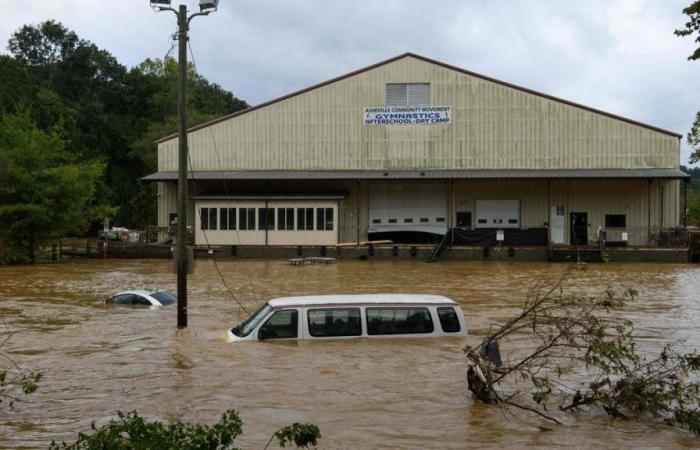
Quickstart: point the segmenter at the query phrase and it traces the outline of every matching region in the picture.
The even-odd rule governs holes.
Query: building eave
[[[635,180],[672,179],[689,180],[691,176],[679,169],[667,168],[649,168],[645,169],[484,169],[462,170],[370,170],[266,171],[189,171],[188,179],[194,181],[220,180],[243,181],[320,181],[325,180],[348,181],[408,181],[493,180],[580,180],[589,179],[608,180]],[[141,182],[167,182],[178,181],[177,171],[161,171],[141,178]]]

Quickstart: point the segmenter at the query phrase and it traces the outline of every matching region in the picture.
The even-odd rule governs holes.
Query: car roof
[[[129,290],[120,292],[116,294],[114,294],[114,296],[126,294],[136,294],[145,296],[149,296],[159,291],[158,289],[136,289],[132,290]]]
[[[436,304],[455,305],[456,302],[446,297],[437,295],[409,294],[360,294],[356,295],[320,295],[285,297],[272,299],[267,302],[273,308],[296,306],[345,305],[360,305],[367,304],[372,305],[395,304],[406,304],[410,305],[421,304]]]

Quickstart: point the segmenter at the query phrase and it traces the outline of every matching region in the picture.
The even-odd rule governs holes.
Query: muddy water
[[[169,261],[81,261],[32,267],[0,268],[0,316],[15,333],[4,349],[22,365],[46,373],[39,391],[17,406],[15,412],[0,411],[0,447],[44,447],[53,439],[74,439],[78,430],[88,430],[91,420],[104,421],[118,410],[136,410],[149,417],[214,422],[226,408],[238,408],[244,421],[243,448],[262,448],[273,431],[296,420],[316,423],[322,428],[321,448],[363,448],[568,447],[699,447],[700,441],[687,433],[647,424],[614,422],[604,417],[587,415],[571,418],[568,424],[546,433],[538,431],[539,420],[475,403],[466,390],[463,341],[430,339],[236,344],[225,343],[225,330],[246,316],[227,291],[211,261],[198,261],[190,281],[190,328],[176,331],[176,312],[173,308],[145,309],[106,306],[102,302],[107,295],[126,288],[155,287],[176,288]],[[467,341],[476,344],[492,324],[502,321],[517,310],[526,289],[535,279],[557,277],[563,266],[543,263],[441,262],[342,261],[332,266],[289,266],[283,261],[219,261],[219,268],[232,292],[249,311],[270,297],[309,294],[392,292],[441,293],[461,302],[471,334]],[[574,274],[570,288],[594,293],[605,288],[634,286],[642,292],[639,302],[627,311],[649,349],[670,342],[686,348],[700,347],[700,271],[697,265],[600,264]]]

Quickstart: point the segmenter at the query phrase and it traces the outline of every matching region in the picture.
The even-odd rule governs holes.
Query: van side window
[[[460,325],[456,311],[453,307],[438,307],[437,309],[441,325],[443,332],[451,333],[460,331]]]
[[[428,309],[423,307],[387,307],[385,308],[366,308],[367,331],[369,335],[415,334],[426,333],[432,333],[434,329],[432,318]]]
[[[261,328],[259,334],[259,339],[274,339],[297,338],[298,334],[298,310],[282,310],[274,313],[266,323]]]
[[[358,336],[362,334],[360,315],[360,308],[335,308],[333,309],[313,309],[308,311],[308,323],[310,335],[314,337]]]

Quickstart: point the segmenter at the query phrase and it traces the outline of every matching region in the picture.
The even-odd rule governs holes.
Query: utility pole
[[[195,16],[206,15],[217,10],[219,0],[200,0],[200,12],[188,16],[187,5],[180,5],[178,11],[170,7],[171,0],[148,0],[155,11],[171,11],[177,16],[178,26],[177,38],[178,42],[178,143],[179,152],[178,159],[178,188],[176,246],[177,290],[177,328],[187,328],[187,314],[188,295],[187,284],[188,260],[187,235],[187,206],[189,197],[187,176],[188,162],[187,121],[187,52],[189,23]]]
[[[188,164],[187,123],[187,30],[187,5],[180,5],[178,16],[178,44],[179,48],[178,65],[178,114],[179,136],[178,189],[178,200],[177,205],[178,223],[176,235],[177,279],[177,328],[187,328],[187,266],[188,262],[187,245],[187,214],[188,192],[187,170]]]

